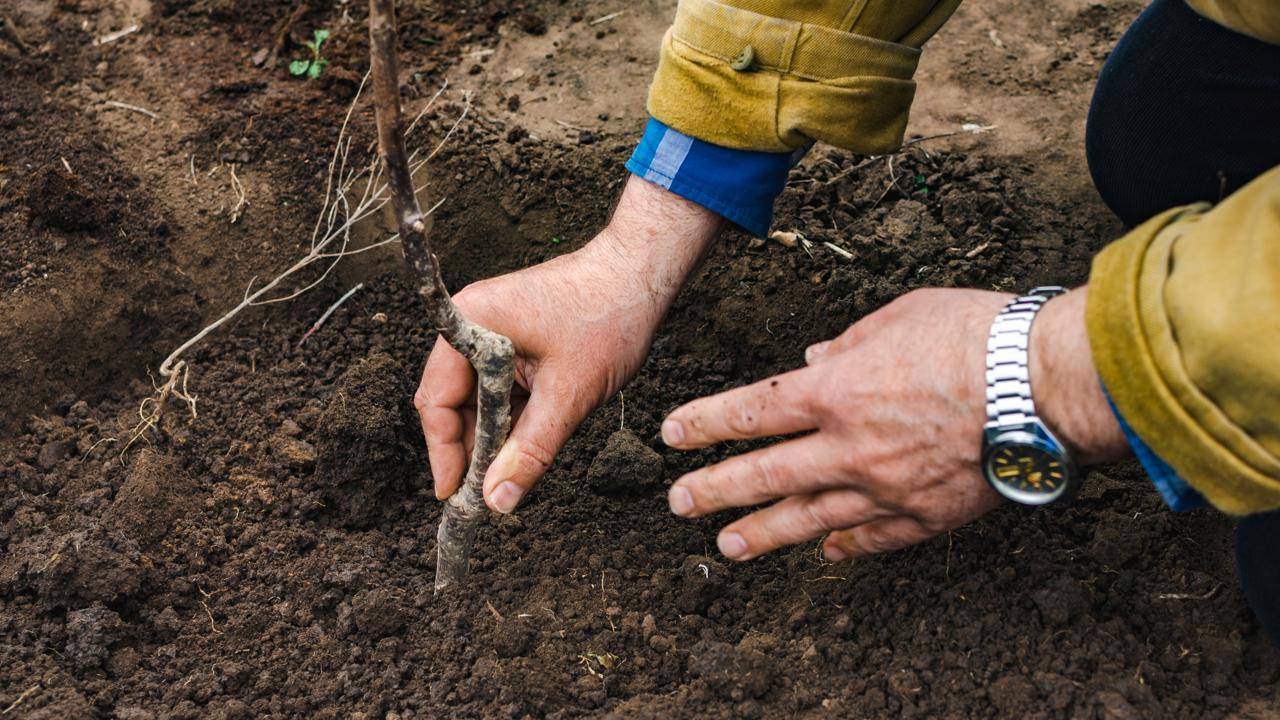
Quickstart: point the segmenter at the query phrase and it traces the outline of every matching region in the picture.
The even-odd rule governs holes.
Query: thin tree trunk
[[[398,77],[397,40],[394,0],[369,0],[371,74],[380,152],[385,167],[404,254],[419,283],[419,291],[426,301],[429,317],[437,332],[470,361],[478,376],[478,400],[475,443],[469,468],[461,487],[446,502],[438,529],[436,592],[464,581],[475,531],[486,511],[482,494],[485,474],[510,429],[510,394],[514,380],[514,349],[509,339],[466,320],[453,302],[442,280],[439,263],[426,236],[426,223],[414,191],[404,140],[404,123],[401,110]]]

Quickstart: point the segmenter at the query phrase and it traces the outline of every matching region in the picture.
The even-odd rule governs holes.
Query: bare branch
[[[508,434],[510,423],[510,393],[514,380],[514,350],[510,339],[467,321],[452,301],[442,279],[438,260],[431,250],[425,220],[415,194],[409,158],[405,146],[398,77],[397,38],[393,0],[370,0],[370,50],[372,79],[379,143],[405,258],[416,275],[433,325],[439,334],[471,362],[478,375],[478,401],[475,440],[470,466],[461,488],[446,502],[438,530],[436,592],[461,583],[465,579],[475,529],[486,512],[481,493],[486,472]]]

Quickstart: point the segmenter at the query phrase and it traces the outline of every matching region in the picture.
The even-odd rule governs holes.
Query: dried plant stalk
[[[371,73],[380,156],[383,160],[404,254],[419,283],[419,291],[426,301],[429,318],[438,333],[471,363],[479,377],[475,443],[469,468],[461,487],[446,501],[437,533],[436,593],[465,580],[474,533],[486,511],[482,494],[485,473],[505,440],[510,427],[510,394],[514,380],[514,349],[509,339],[468,321],[452,301],[442,279],[439,264],[426,235],[426,223],[415,194],[405,146],[398,77],[397,39],[394,0],[370,0],[369,8]]]

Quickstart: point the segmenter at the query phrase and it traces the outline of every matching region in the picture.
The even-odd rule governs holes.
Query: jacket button
[[[755,52],[753,46],[747,45],[730,63],[730,67],[737,71],[747,71],[752,69],[755,61]]]

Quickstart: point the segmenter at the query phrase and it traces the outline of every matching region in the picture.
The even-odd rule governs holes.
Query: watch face
[[[1059,456],[1035,446],[1019,444],[1007,444],[993,449],[987,460],[986,474],[1000,492],[1011,499],[1026,504],[1041,504],[1049,502],[1060,496],[1068,486],[1068,470]]]

